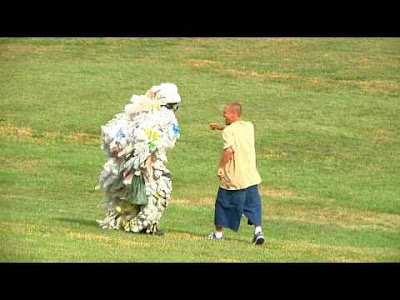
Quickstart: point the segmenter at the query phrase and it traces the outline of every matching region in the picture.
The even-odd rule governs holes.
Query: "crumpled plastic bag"
[[[166,167],[167,157],[167,150],[175,146],[176,141],[180,136],[179,125],[174,113],[178,108],[181,101],[177,86],[172,83],[163,83],[149,89],[145,95],[132,95],[130,103],[125,106],[123,112],[115,115],[111,120],[101,127],[102,148],[107,158],[99,177],[99,188],[105,189],[105,195],[102,204],[107,211],[106,216],[103,220],[98,220],[100,227],[106,229],[122,229],[126,231],[136,232],[157,233],[159,222],[163,212],[168,205],[172,189],[172,184],[170,172]]]
[[[146,194],[146,190],[145,181],[143,175],[138,175],[140,176],[133,175],[132,181],[131,182],[131,186],[132,190],[131,195],[132,197],[130,202],[136,205],[147,205],[148,203],[148,199]]]

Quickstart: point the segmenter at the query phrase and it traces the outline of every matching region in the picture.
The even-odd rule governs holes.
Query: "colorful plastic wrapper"
[[[167,159],[167,150],[175,146],[176,141],[180,136],[178,123],[175,114],[181,101],[177,86],[172,83],[163,83],[150,89],[143,95],[133,95],[123,112],[116,114],[113,119],[101,127],[102,148],[107,158],[99,178],[98,188],[104,188],[105,194],[102,204],[106,211],[105,219],[97,221],[102,229],[118,229],[136,233],[146,233],[155,234],[159,232],[159,222],[170,201],[172,189],[171,173],[166,167]]]

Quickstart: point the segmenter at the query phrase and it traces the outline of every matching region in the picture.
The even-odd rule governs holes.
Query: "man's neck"
[[[233,124],[235,122],[241,121],[241,119],[239,118],[237,119],[232,121],[229,125]]]

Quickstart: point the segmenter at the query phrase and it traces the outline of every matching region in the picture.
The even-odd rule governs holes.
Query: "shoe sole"
[[[224,240],[224,238],[214,238],[216,237],[213,238],[207,237],[208,240],[218,240],[216,241],[220,240]]]
[[[258,245],[262,245],[264,243],[265,239],[265,238],[261,236],[259,237],[255,240],[255,244]]]

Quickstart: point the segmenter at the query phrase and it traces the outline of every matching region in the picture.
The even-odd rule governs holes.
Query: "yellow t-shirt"
[[[225,165],[223,178],[220,183],[220,187],[225,189],[232,190],[244,189],[254,185],[260,184],[262,180],[257,170],[256,163],[256,157],[254,137],[254,125],[250,122],[241,120],[232,123],[222,131],[223,145],[223,149],[231,148],[234,152],[231,160]]]

